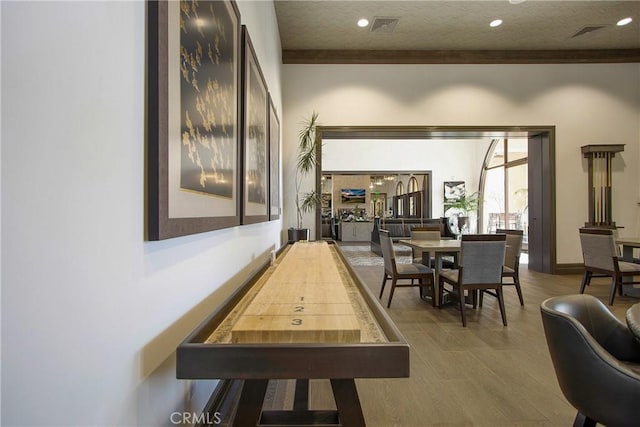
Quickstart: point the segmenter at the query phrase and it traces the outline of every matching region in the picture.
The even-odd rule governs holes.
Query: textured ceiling
[[[292,50],[335,50],[339,51],[362,50],[504,50],[508,51],[541,50],[640,49],[640,1],[575,1],[531,0],[518,4],[510,4],[508,0],[479,1],[330,1],[275,0],[275,6],[283,51]],[[368,28],[356,27],[357,19],[365,17],[372,23],[375,17],[398,17],[399,21],[393,33],[371,33]],[[587,26],[604,26],[600,29],[577,37],[571,37]],[[633,17],[633,23],[623,27],[615,26],[618,20],[628,16]],[[505,22],[499,27],[490,29],[489,22],[499,17]]]

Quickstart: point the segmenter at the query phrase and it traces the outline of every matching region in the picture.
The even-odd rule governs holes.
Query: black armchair
[[[590,295],[566,295],[545,300],[540,306],[545,334],[551,357],[560,387],[565,397],[579,411],[573,426],[594,426],[599,423],[612,427],[621,426],[637,426],[640,418],[640,343],[626,326],[613,315],[601,301]]]

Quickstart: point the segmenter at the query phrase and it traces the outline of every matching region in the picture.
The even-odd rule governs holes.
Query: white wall
[[[580,150],[581,145],[602,143],[626,144],[624,152],[617,156],[614,165],[613,211],[616,222],[625,227],[619,234],[636,235],[640,232],[639,192],[640,136],[640,64],[502,65],[287,65],[283,66],[285,122],[283,127],[285,194],[292,194],[293,165],[299,122],[309,117],[313,110],[319,112],[319,121],[325,126],[372,125],[494,126],[556,125],[556,151],[557,263],[582,262],[577,230],[588,219],[586,162],[582,158]],[[291,226],[295,217],[292,199],[284,199],[284,226]]]
[[[281,221],[246,226],[157,242],[144,242],[145,152],[145,1],[127,2],[2,2],[2,425],[42,425],[151,426],[170,425],[170,412],[199,409],[214,384],[175,380],[175,348],[190,331],[201,322],[248,272],[242,268],[281,245]],[[272,2],[240,2],[238,6],[251,34],[268,85],[273,94],[278,111],[282,113],[280,45]]]

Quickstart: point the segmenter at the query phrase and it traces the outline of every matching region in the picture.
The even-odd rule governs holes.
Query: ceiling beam
[[[282,50],[282,57],[283,64],[552,64],[575,63],[633,63],[640,62],[640,49],[599,49],[595,50],[425,50]]]

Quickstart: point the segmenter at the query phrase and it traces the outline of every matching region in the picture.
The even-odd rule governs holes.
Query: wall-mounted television
[[[341,203],[365,203],[366,200],[365,195],[365,189],[341,189]]]

